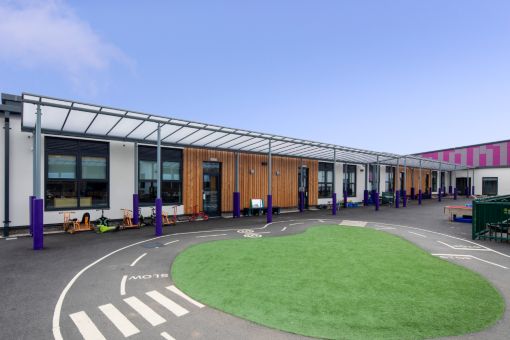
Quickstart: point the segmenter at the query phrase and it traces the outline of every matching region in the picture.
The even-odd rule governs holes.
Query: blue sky
[[[389,1],[326,1],[275,0],[239,1],[53,1],[0,1],[0,35],[3,47],[0,56],[0,91],[10,93],[30,92],[199,121],[388,152],[409,153],[510,138],[510,2],[493,0]]]

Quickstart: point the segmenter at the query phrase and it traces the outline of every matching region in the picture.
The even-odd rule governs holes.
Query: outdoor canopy
[[[160,141],[162,146],[206,148],[235,152],[246,152],[268,154],[271,140],[271,155],[314,159],[322,161],[362,164],[378,163],[388,165],[398,165],[446,171],[466,169],[466,167],[442,161],[429,159],[413,155],[401,155],[390,153],[378,152],[307,140],[214,125],[96,105],[32,94],[22,93],[22,131],[35,131],[37,105],[41,107],[41,132],[46,134],[151,144],[158,143],[158,126],[161,134]]]

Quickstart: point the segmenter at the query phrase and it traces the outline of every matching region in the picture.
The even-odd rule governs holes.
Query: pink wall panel
[[[487,158],[486,154],[480,154],[480,156],[479,163],[481,167],[483,167],[487,166]]]

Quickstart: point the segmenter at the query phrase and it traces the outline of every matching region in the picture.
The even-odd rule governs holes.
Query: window
[[[498,194],[498,178],[496,177],[483,177],[482,180],[482,195],[487,195],[494,196]]]
[[[432,192],[436,192],[438,189],[438,173],[435,171],[433,171],[432,174]]]
[[[385,189],[386,192],[393,192],[394,190],[394,182],[395,168],[391,167],[392,166],[387,166],[386,169]]]
[[[109,204],[108,158],[109,152],[108,143],[82,140],[45,137],[45,209],[50,210],[76,209],[83,208],[107,208]]]
[[[333,175],[334,167],[333,163],[325,163],[319,162],[318,169],[318,186],[319,198],[332,198],[333,182]]]
[[[182,151],[178,149],[161,148],[161,153],[162,171],[159,172],[157,168],[157,148],[145,146],[138,146],[139,164],[138,175],[139,185],[138,190],[139,200],[142,205],[153,205],[157,195],[157,185],[158,173],[162,173],[161,178],[162,187],[161,194],[163,203],[170,204],[177,204],[182,203]]]
[[[347,192],[347,196],[350,197],[355,197],[356,195],[356,174],[357,166],[355,165],[350,165],[344,164],[343,171],[344,169],[344,188]]]
[[[377,179],[377,165],[375,164],[370,164],[369,167],[369,178],[368,176],[369,186],[370,190],[377,190],[377,184],[378,186]]]

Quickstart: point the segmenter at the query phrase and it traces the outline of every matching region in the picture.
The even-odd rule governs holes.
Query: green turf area
[[[502,316],[504,305],[503,299],[491,284],[479,275],[464,268],[434,257],[407,241],[384,232],[363,228],[331,226],[322,226],[309,229],[305,233],[293,236],[219,241],[201,244],[190,248],[177,257],[172,267],[172,277],[179,288],[194,298],[212,307],[272,328],[315,337],[345,339],[419,339],[469,333],[487,328]]]

